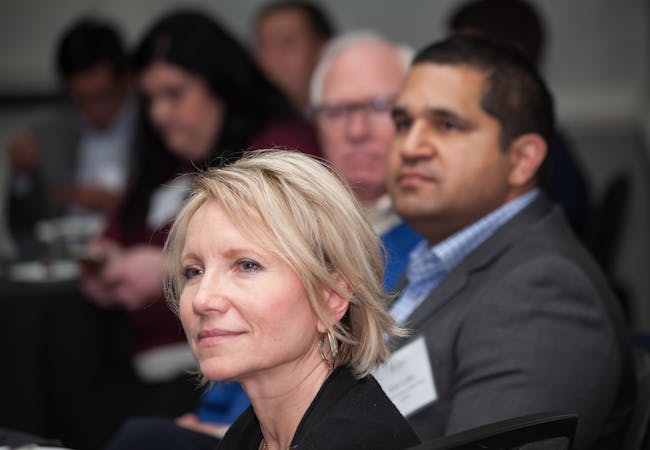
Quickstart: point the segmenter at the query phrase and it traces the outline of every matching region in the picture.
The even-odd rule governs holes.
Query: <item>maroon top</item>
[[[161,291],[158,299],[140,309],[129,314],[134,341],[134,353],[174,343],[185,341],[185,335],[179,320],[167,307]],[[275,122],[265,127],[252,141],[249,150],[270,148],[291,149],[297,150],[309,155],[320,156],[317,140],[312,126],[305,122]],[[119,243],[125,247],[147,244],[162,248],[171,224],[168,224],[159,230],[152,230],[144,223],[127,234],[120,225],[121,207],[119,207],[109,216],[107,226],[103,233],[103,237]]]

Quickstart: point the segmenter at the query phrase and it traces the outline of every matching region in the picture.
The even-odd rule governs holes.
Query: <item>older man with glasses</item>
[[[391,292],[406,267],[409,252],[422,238],[395,214],[387,192],[388,156],[395,133],[390,113],[397,93],[404,80],[412,55],[412,51],[389,42],[375,34],[367,32],[357,32],[341,36],[330,42],[316,68],[311,83],[311,109],[316,123],[323,154],[349,182],[365,210],[367,218],[381,237],[385,247],[387,262],[384,287]]]

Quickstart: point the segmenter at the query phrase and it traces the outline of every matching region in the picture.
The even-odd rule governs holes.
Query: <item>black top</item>
[[[363,450],[397,450],[407,448],[420,442],[413,430],[386,395],[373,377],[369,376],[359,380],[354,377],[348,367],[339,367],[333,371],[321,388],[302,419],[291,442],[291,450]],[[240,416],[230,428],[220,443],[219,450],[258,450],[262,437],[258,420],[250,406]]]

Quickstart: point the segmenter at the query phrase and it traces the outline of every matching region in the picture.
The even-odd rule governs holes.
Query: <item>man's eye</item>
[[[172,102],[176,102],[180,101],[183,97],[186,90],[182,87],[172,87],[174,88],[169,88],[164,91],[163,97],[168,100]]]
[[[397,132],[404,132],[409,130],[412,124],[412,120],[411,120],[407,118],[400,117],[396,117],[394,118],[393,119],[394,124]]]
[[[444,131],[451,131],[459,129],[459,126],[455,123],[451,121],[446,120],[442,120],[438,122],[437,126],[439,130]]]
[[[329,106],[322,109],[321,112],[324,119],[329,120],[338,120],[342,118],[346,115],[346,108],[342,106]]]
[[[245,272],[257,272],[261,270],[262,270],[262,266],[260,264],[253,260],[247,259],[242,259],[237,261],[237,264],[240,269]]]
[[[183,269],[183,275],[186,280],[189,280],[194,278],[203,274],[202,270],[196,267],[187,267]]]

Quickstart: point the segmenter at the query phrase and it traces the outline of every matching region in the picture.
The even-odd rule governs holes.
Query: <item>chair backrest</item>
[[[623,448],[627,450],[650,450],[650,353],[647,348],[638,347],[634,349],[635,368],[637,384],[637,393],[634,407],[631,418],[627,427],[625,442]]]
[[[493,423],[468,430],[441,438],[435,439],[411,448],[409,450],[503,450],[526,449],[533,450],[568,450],[572,448],[578,418],[576,414],[552,412],[524,416]]]
[[[588,245],[594,256],[607,276],[612,277],[612,264],[615,259],[628,206],[632,186],[632,182],[628,173],[618,173],[607,182],[595,215],[592,219],[591,229],[589,230]]]

